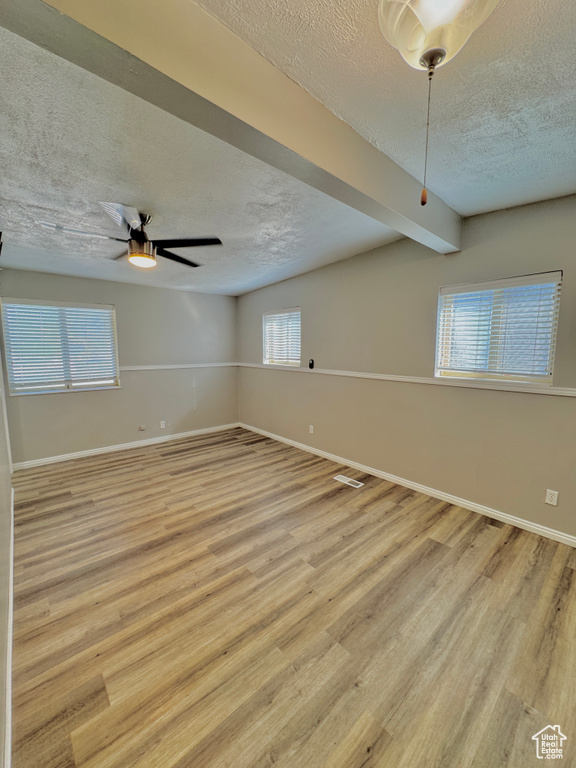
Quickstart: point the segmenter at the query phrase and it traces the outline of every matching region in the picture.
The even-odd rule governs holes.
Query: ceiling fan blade
[[[117,203],[107,202],[99,202],[101,206],[110,217],[120,226],[128,226],[129,229],[138,229],[142,223],[140,215],[136,208]]]
[[[155,246],[161,248],[173,248],[196,247],[222,244],[222,241],[218,238],[198,238],[176,239],[168,239],[154,240],[152,241]]]
[[[71,234],[79,236],[109,240],[121,242],[129,242],[127,240],[106,235],[99,233],[80,230],[49,222],[43,221],[34,222],[44,229],[53,233],[60,233]]]
[[[192,267],[197,267],[202,266],[195,262],[190,261],[168,251],[161,247],[157,247],[156,254],[163,257],[182,264]]]

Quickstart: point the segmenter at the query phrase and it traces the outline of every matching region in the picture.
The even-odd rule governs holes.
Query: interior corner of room
[[[560,254],[569,254],[574,235],[574,196],[466,219],[462,224],[466,245],[458,255],[441,255],[406,239],[236,297],[205,294],[11,269],[2,270],[2,293],[13,298],[37,297],[115,305],[121,386],[118,390],[6,397],[13,465],[18,468],[239,423],[329,454],[461,501],[574,536],[576,530],[569,500],[576,491],[570,456],[576,369],[571,329],[575,323],[576,291],[573,265]],[[442,285],[558,269],[564,270],[563,288],[553,387],[522,391],[522,387],[439,386],[433,375],[437,293]],[[294,307],[302,313],[302,360],[315,359],[315,370],[262,366],[262,315],[271,308]],[[561,489],[563,503],[552,512],[544,504],[544,490],[549,487]]]
[[[119,385],[76,391],[11,392],[4,347],[0,420],[0,641],[2,660],[0,713],[5,723],[0,750],[9,766],[11,615],[13,524],[11,472],[241,427],[367,474],[570,546],[576,546],[576,482],[574,440],[576,430],[576,144],[573,119],[576,90],[561,58],[576,31],[575,8],[558,1],[556,21],[546,28],[560,39],[544,56],[527,60],[521,26],[537,51],[538,21],[525,15],[521,0],[500,4],[454,62],[434,74],[427,206],[420,205],[426,83],[385,45],[374,19],[357,3],[328,25],[326,46],[310,11],[300,2],[300,18],[252,0],[222,6],[214,0],[138,4],[135,0],[92,2],[8,0],[0,25],[0,62],[6,87],[5,108],[0,115],[1,299],[114,308]],[[552,374],[548,383],[435,376],[439,290],[551,272],[563,273]],[[263,317],[298,308],[299,359],[278,364],[263,353]],[[154,270],[137,270],[124,257],[139,238],[161,257],[164,238],[211,238],[223,243],[158,259]],[[98,205],[106,199],[126,204],[144,218],[122,231]],[[557,493],[555,507],[545,501],[550,489]]]

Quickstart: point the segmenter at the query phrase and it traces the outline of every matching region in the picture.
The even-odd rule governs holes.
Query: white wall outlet
[[[161,420],[160,423],[160,427],[161,429],[165,429],[166,427],[166,422],[163,420]]]
[[[545,499],[545,503],[553,506],[557,506],[558,500],[558,491],[547,489]]]
[[[312,434],[314,433],[314,427],[313,425],[309,425],[309,433]]]

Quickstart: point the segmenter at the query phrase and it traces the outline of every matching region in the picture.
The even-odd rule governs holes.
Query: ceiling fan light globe
[[[440,64],[445,64],[459,52],[474,31],[480,26],[496,7],[498,0],[380,0],[378,12],[380,28],[385,39],[398,50],[407,63],[415,69],[426,69],[421,60],[430,50],[442,50],[447,53]]]
[[[129,262],[133,265],[140,268],[147,269],[152,268],[158,266],[155,258],[146,254],[138,253],[132,253],[128,258]]]
[[[140,268],[147,269],[152,268],[156,266],[156,249],[150,241],[139,242],[133,239],[128,242],[128,259],[131,264]]]

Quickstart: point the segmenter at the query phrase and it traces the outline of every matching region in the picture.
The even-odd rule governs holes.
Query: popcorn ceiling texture
[[[0,28],[0,65],[4,77],[0,97],[0,222],[5,244],[0,265],[184,289],[239,294],[398,239],[392,230],[79,68]],[[453,61],[439,70],[434,79],[428,180],[431,190],[464,216],[576,192],[576,84],[574,58],[576,3],[571,0],[501,0],[496,10]],[[377,21],[377,0],[291,0],[290,4],[271,0],[199,0],[206,9],[412,175],[422,176],[427,82],[424,73],[412,70],[381,36]],[[150,237],[221,236],[225,246],[181,252],[204,264],[197,271],[162,260],[152,272],[139,271],[113,258],[122,249],[117,243],[46,233],[33,223],[40,219],[84,229],[119,234],[97,203],[107,199],[129,204],[153,215]]]
[[[0,225],[5,243],[0,265],[42,271],[216,293],[237,294],[298,274],[399,238],[391,229],[70,63],[0,28],[0,68],[4,76],[0,95]],[[203,265],[195,270],[159,258],[158,268],[143,272],[113,258],[124,250],[121,243],[47,232],[33,223],[38,220],[124,237],[97,203],[102,199],[126,203],[154,216],[147,233],[152,237],[220,236],[224,246],[178,251]]]
[[[575,69],[576,3],[572,0],[500,0],[498,7],[452,62],[437,71],[433,83],[428,186],[458,212],[465,216],[576,192],[576,84]],[[377,21],[377,0],[226,0],[197,0],[200,5],[212,14],[412,175],[422,178],[427,89],[426,74],[410,68],[382,37]]]

